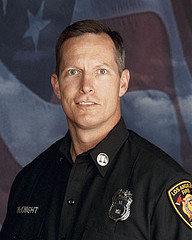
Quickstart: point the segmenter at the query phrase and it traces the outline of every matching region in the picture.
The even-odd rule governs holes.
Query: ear
[[[127,69],[123,70],[123,71],[120,78],[120,83],[119,96],[121,97],[127,92],[130,78],[130,74],[128,69]]]
[[[61,98],[60,89],[58,76],[56,74],[52,74],[51,78],[51,82],[53,89],[54,92],[56,96],[60,101]]]

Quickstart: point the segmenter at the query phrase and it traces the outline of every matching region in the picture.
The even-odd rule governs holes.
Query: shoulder
[[[52,161],[56,160],[56,155],[63,140],[63,138],[60,139],[54,143],[39,155],[30,163],[24,167],[21,171],[21,172],[25,172],[30,170],[31,169],[35,168],[38,169],[40,167],[47,165]]]
[[[146,178],[149,178],[147,179],[155,182],[159,182],[163,183],[168,182],[172,179],[178,178],[179,179],[184,178],[191,177],[184,169],[183,167],[176,162],[173,158],[156,146],[140,136],[134,132],[130,130],[129,131],[129,142],[131,146],[137,154],[136,156],[134,168],[134,174],[137,179],[138,176]]]
[[[63,140],[63,138],[60,139],[54,143],[39,155],[30,163],[23,168],[17,175],[14,181],[12,186],[12,190],[16,188],[17,188],[18,184],[21,185],[27,182],[28,184],[32,183],[41,172],[48,168],[52,168],[56,163],[57,158],[57,154],[60,146]]]
[[[192,198],[192,176],[180,165],[166,153],[154,145],[130,130],[129,139],[129,143],[134,152],[137,152],[132,173],[131,184],[131,189],[133,193],[136,208],[141,212],[146,209],[150,217],[152,224],[152,232],[156,236],[160,236],[161,240],[165,238],[164,232],[169,236],[174,236],[177,226],[184,234],[184,238],[192,227],[192,211],[188,209],[190,207],[189,202]],[[170,222],[172,222],[172,226],[170,228]],[[186,228],[187,224],[190,228]],[[161,228],[166,229],[165,232]],[[160,228],[156,226],[163,226]],[[182,218],[183,222],[180,222]]]

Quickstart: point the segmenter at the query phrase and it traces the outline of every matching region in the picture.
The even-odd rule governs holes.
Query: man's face
[[[107,129],[116,124],[119,120],[121,115],[120,110],[120,98],[126,91],[128,86],[129,76],[128,70],[124,70],[120,78],[117,65],[114,54],[115,50],[114,44],[107,34],[92,34],[88,33],[81,36],[68,39],[63,44],[61,50],[61,60],[59,77],[53,73],[51,81],[56,95],[61,101],[63,109],[67,117],[69,127],[74,126],[87,129],[91,129],[106,125]]]

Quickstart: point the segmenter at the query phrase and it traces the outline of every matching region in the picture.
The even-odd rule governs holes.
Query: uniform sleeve
[[[14,217],[13,218],[15,211],[15,200],[17,196],[16,192],[16,189],[18,189],[18,186],[19,178],[20,172],[16,177],[11,187],[8,203],[6,216],[0,232],[0,239],[8,239],[8,237],[6,236],[10,235],[13,228],[12,224]]]
[[[179,180],[174,179],[169,182],[163,191],[157,203],[153,214],[151,226],[151,239],[156,240],[191,240],[192,238],[192,182],[190,178],[185,178]]]

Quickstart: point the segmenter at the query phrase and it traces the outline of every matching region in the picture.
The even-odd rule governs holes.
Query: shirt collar
[[[90,154],[93,160],[101,175],[104,176],[112,163],[117,153],[120,149],[124,142],[127,140],[129,133],[124,122],[123,118],[121,118],[121,119],[119,122],[109,133],[97,146],[89,151]],[[108,157],[107,161],[109,161],[107,165],[106,163],[106,166],[101,166],[101,164],[97,161],[99,161],[99,157],[97,156],[101,156],[104,153],[103,157],[104,156],[106,155]]]
[[[127,139],[129,135],[129,133],[124,122],[123,118],[121,118],[117,125],[113,128],[105,138],[92,149],[91,149],[85,153],[81,154],[82,155],[90,155],[93,161],[101,175],[104,176],[112,163],[117,153],[120,149],[123,144]],[[72,159],[70,153],[71,137],[69,131],[68,131],[60,147],[59,152],[59,156],[63,155],[67,158],[70,163],[72,163]],[[99,156],[103,156],[107,158],[108,163],[106,165],[102,166],[99,162]]]

